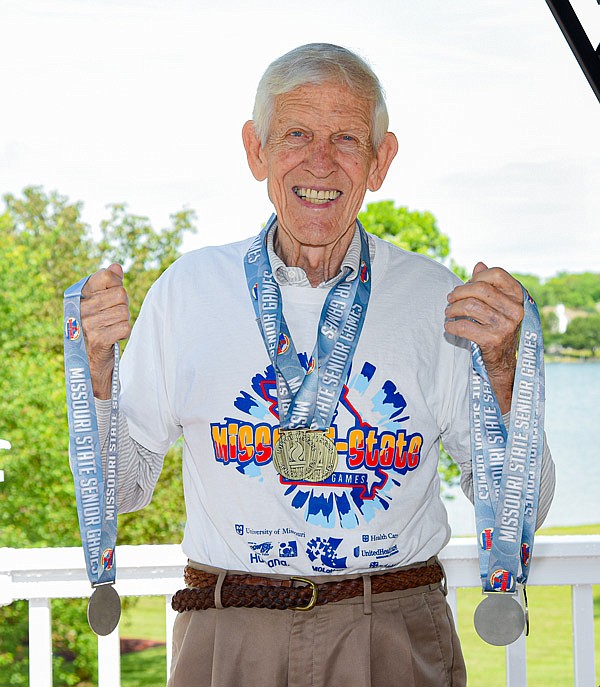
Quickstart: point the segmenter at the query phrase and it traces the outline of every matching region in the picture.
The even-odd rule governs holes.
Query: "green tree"
[[[569,324],[562,340],[564,346],[580,350],[590,350],[594,356],[600,348],[600,314],[594,314],[587,317],[578,317],[573,319]]]
[[[5,482],[0,485],[0,547],[80,546],[80,539],[75,506],[73,482],[68,464],[68,439],[62,345],[62,297],[65,287],[117,257],[131,269],[126,279],[134,279],[129,290],[134,317],[149,285],[177,256],[183,234],[193,229],[193,213],[185,210],[173,216],[171,226],[163,232],[154,232],[146,219],[128,214],[124,205],[112,206],[110,219],[104,223],[102,241],[96,244],[81,217],[81,206],[55,192],[47,193],[39,187],[28,187],[19,198],[7,193],[0,219],[0,348],[3,362],[0,378],[0,437],[11,441],[12,451],[2,453]],[[95,660],[96,638],[87,627],[83,602],[60,601],[53,602],[54,672],[56,685],[76,684],[90,679]],[[177,450],[167,456],[158,496],[143,518],[132,519],[132,525],[124,530],[127,543],[174,542],[180,537],[183,508]],[[22,602],[0,609],[0,673],[10,672],[11,685],[27,684],[27,612]]]
[[[551,344],[560,344],[564,335],[559,332],[559,319],[556,313],[552,310],[548,312],[540,311],[540,316],[544,343],[546,347]]]
[[[562,272],[545,282],[544,288],[546,295],[546,304],[552,305],[563,304],[568,307],[586,309],[593,311],[596,303],[600,303],[600,274],[588,272],[576,274]]]
[[[412,211],[405,207],[396,207],[393,201],[381,201],[367,204],[365,211],[359,213],[359,219],[367,231],[399,247],[409,251],[424,254],[432,258],[442,261],[448,257],[450,252],[450,242],[448,236],[442,233],[439,229],[435,218],[430,212]]]

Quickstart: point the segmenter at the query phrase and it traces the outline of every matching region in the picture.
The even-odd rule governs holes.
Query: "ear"
[[[268,172],[268,166],[266,161],[261,143],[257,135],[253,121],[249,120],[244,125],[242,131],[242,136],[249,166],[253,175],[258,181],[262,181],[267,178]]]
[[[398,142],[395,135],[391,132],[387,132],[382,142],[378,148],[375,155],[367,183],[367,188],[371,191],[377,191],[382,185],[391,164],[398,151]]]

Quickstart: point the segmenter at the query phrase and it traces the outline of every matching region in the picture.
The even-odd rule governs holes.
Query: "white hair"
[[[253,112],[253,121],[257,135],[264,147],[267,141],[274,112],[276,97],[307,84],[319,84],[330,82],[346,86],[373,105],[371,134],[373,150],[377,150],[383,140],[389,124],[389,119],[382,86],[370,66],[360,57],[348,49],[336,45],[324,43],[313,43],[298,47],[280,57],[270,64],[260,81],[257,89]]]

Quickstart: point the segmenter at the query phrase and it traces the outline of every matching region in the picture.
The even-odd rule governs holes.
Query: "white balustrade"
[[[0,440],[0,450],[5,449],[3,450],[7,450],[11,449],[11,444],[7,440],[1,439]],[[1,468],[0,471],[0,482],[4,482],[4,472]]]
[[[19,599],[29,600],[30,687],[52,687],[50,599],[88,597],[91,591],[86,573],[83,552],[81,548],[15,549],[0,548],[0,604],[5,605]],[[575,687],[596,685],[594,657],[593,585],[600,585],[600,535],[552,537],[538,536],[535,543],[534,563],[529,582],[530,587],[537,585],[569,586],[572,591],[573,653]],[[186,560],[178,545],[118,546],[116,589],[121,596],[164,596],[166,605],[165,619],[168,648],[171,643],[174,613],[170,608],[171,594],[182,586],[182,573]],[[449,592],[449,601],[456,619],[458,614],[456,588],[479,586],[479,572],[475,539],[469,538],[452,540],[440,556],[446,570]],[[120,683],[119,628],[110,635],[98,639],[99,673],[99,687],[117,687]],[[527,683],[526,672],[526,638],[522,637],[506,649],[506,687],[525,687]],[[167,675],[171,658],[167,650]]]

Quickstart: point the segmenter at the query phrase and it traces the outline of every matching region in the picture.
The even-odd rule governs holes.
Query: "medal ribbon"
[[[517,582],[525,585],[529,573],[537,514],[543,443],[543,427],[545,392],[543,339],[538,309],[524,288],[524,318],[522,323],[512,400],[510,424],[507,433],[478,345],[472,342],[472,372],[470,382],[470,404],[475,513],[480,540],[479,545],[480,573],[484,592],[515,592]]]
[[[81,291],[90,277],[86,277],[66,290],[64,296],[64,348],[69,436],[69,455],[74,478],[79,524],[88,577],[93,586],[114,583],[116,575],[115,548],[117,533],[117,426],[119,383],[118,371],[119,363],[119,343],[114,344],[114,366],[111,387],[111,408],[106,476],[103,472],[100,443],[91,377],[80,316]]]
[[[360,274],[350,282],[343,280],[329,291],[320,318],[315,346],[307,372],[301,365],[283,313],[281,292],[273,274],[266,245],[267,234],[277,221],[274,214],[246,254],[244,263],[247,281],[259,328],[276,375],[280,425],[283,430],[307,428],[324,431],[330,427],[361,332],[369,301],[371,286],[371,272],[368,239],[365,231],[358,222],[361,242]]]

